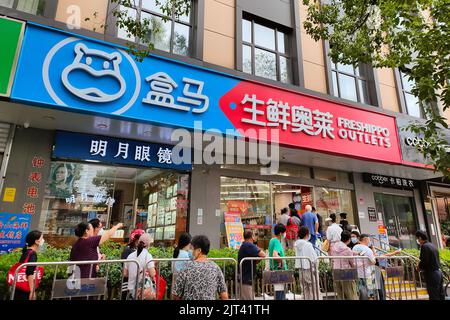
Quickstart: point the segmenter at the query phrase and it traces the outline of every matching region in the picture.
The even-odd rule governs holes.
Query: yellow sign
[[[6,202],[14,202],[15,198],[16,190],[16,188],[5,188],[4,196],[3,201]]]
[[[225,224],[228,243],[229,247],[236,249],[239,249],[243,242],[243,232],[244,232],[242,223],[238,222],[226,222]]]

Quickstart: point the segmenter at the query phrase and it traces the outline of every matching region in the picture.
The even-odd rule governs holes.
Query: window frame
[[[53,22],[55,22],[57,8],[58,6],[58,0],[45,0],[45,6],[42,15],[34,14],[22,11],[16,9],[18,4],[19,0],[14,0],[12,8],[5,7],[0,5],[0,14],[14,18],[18,18],[31,21],[35,21],[35,22],[48,25],[52,25]]]
[[[411,94],[413,94],[405,89],[404,90],[403,81],[401,76],[401,72],[405,73],[404,71],[400,70],[402,68],[395,68],[394,71],[396,86],[397,95],[399,103],[401,109],[401,113],[405,114],[411,117],[418,118],[414,116],[409,114],[406,102],[405,93]],[[435,101],[432,105],[432,106],[437,114],[442,116],[441,108],[439,107],[439,103]],[[422,102],[420,100],[419,102],[419,108],[421,116],[417,119],[421,119],[426,120],[426,117],[422,106]],[[406,65],[404,69],[409,69]]]
[[[378,78],[374,68],[369,64],[360,63],[358,66],[360,69],[365,68],[366,78],[345,72],[336,69],[331,65],[333,64],[329,56],[330,48],[329,41],[324,41],[324,55],[327,77],[327,84],[328,94],[336,98],[341,99],[362,105],[380,108],[382,107],[381,101],[381,97]],[[338,74],[342,74],[354,78],[356,89],[357,87],[356,93],[358,101],[355,101],[350,99],[342,98],[339,94],[335,94],[334,90],[333,81],[333,72],[335,72]],[[367,85],[367,89],[369,101],[367,102],[361,102],[361,93],[358,84],[356,80],[361,80],[366,81]],[[339,83],[339,76],[338,79],[338,90],[340,90]]]
[[[245,72],[242,66],[242,71],[248,74],[259,77],[288,84],[294,84],[293,73],[293,59],[290,53],[292,45],[292,38],[288,32],[286,32],[285,28],[281,27],[275,23],[269,23],[264,19],[253,16],[254,15],[244,14],[241,21],[243,26],[244,21],[249,21],[251,24],[251,42],[248,42],[243,39],[241,29],[241,51],[243,54],[243,47],[247,46],[251,48],[251,73]],[[256,75],[256,68],[255,49],[266,51],[275,55],[276,79],[267,78],[262,76]],[[255,44],[255,23],[274,31],[274,36],[275,50]],[[282,82],[281,79],[280,58],[282,57],[289,60],[288,66],[290,74],[290,82]],[[281,32],[288,40],[287,46],[285,46],[285,51],[288,53],[283,53],[279,51],[278,36],[278,32]],[[243,66],[243,55],[242,53],[240,62]]]
[[[197,35],[197,30],[200,30],[199,25],[203,26],[203,20],[198,22],[198,14],[202,12],[204,13],[204,0],[199,1],[191,0],[192,4],[190,12],[189,22],[185,22],[174,18],[173,15],[169,18],[168,22],[170,22],[170,46],[169,51],[167,51],[155,48],[151,51],[163,52],[168,54],[190,58],[199,55],[203,56],[203,49],[199,50],[198,37],[203,38],[203,30],[200,35]],[[183,55],[173,52],[173,43],[175,24],[177,23],[189,27],[189,39],[188,43],[187,54]],[[165,15],[161,13],[149,10],[142,7],[142,0],[138,0],[136,6],[131,7],[136,11],[136,20],[140,20],[143,12],[149,15],[162,19]],[[114,28],[113,37],[122,41],[133,43],[139,46],[142,46],[139,38],[137,37],[132,41],[119,37],[118,34],[119,29],[116,23],[116,19],[114,16],[113,21]],[[111,13],[111,1],[109,3],[108,13]]]

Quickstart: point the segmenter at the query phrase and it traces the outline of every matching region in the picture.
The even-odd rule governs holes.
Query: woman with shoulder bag
[[[153,241],[149,233],[145,233],[140,236],[137,248],[137,250],[130,254],[127,258],[127,260],[137,260],[139,264],[139,276],[137,273],[137,268],[134,262],[125,263],[124,273],[124,277],[128,277],[128,283],[129,299],[141,299],[142,285],[144,280],[144,300],[154,299],[156,296],[155,288],[154,284],[156,276],[155,264],[154,264],[152,255],[146,250]]]
[[[27,234],[26,239],[26,244],[23,249],[21,257],[19,263],[33,262],[37,262],[38,258],[37,255],[37,251],[44,245],[44,241],[42,232],[38,230],[33,230]],[[14,296],[14,300],[36,300],[35,291],[35,274],[36,266],[27,266],[25,272],[28,283],[29,291],[25,291],[21,289],[16,286]]]

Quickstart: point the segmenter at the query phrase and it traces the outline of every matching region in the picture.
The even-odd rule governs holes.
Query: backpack
[[[24,292],[30,292],[29,283],[26,274],[26,267],[19,268],[16,284],[16,288]],[[14,284],[14,278],[16,270],[23,264],[28,262],[30,256],[33,251],[31,249],[23,262],[18,262],[11,267],[8,272],[7,277],[7,281],[8,285],[13,286]],[[34,290],[37,289],[42,278],[44,271],[44,267],[36,267],[34,275],[35,275],[35,286]]]
[[[288,220],[288,221],[286,229],[286,239],[291,240],[297,239],[298,233],[298,225],[293,222],[292,217]]]

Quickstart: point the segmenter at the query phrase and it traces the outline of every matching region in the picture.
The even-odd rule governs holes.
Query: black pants
[[[443,276],[441,270],[437,270],[435,271],[425,273],[425,277],[426,285],[430,301],[431,300],[445,300],[445,297],[443,285]]]
[[[29,292],[25,292],[16,288],[14,295],[14,300],[29,300],[29,296],[30,294]]]

